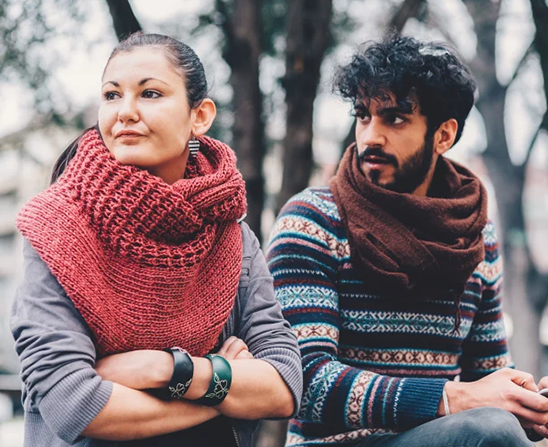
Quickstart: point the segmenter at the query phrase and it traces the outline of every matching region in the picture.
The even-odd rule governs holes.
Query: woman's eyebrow
[[[140,86],[144,84],[149,81],[154,80],[165,84],[168,85],[165,81],[163,81],[160,79],[152,77],[148,77],[140,80],[138,84]]]
[[[138,83],[138,85],[141,86],[147,82],[153,80],[163,83],[167,85],[168,85],[166,82],[160,79],[152,77],[142,78]],[[116,87],[119,87],[120,85],[118,82],[114,81],[107,81],[101,86],[105,87],[103,86],[110,83]]]

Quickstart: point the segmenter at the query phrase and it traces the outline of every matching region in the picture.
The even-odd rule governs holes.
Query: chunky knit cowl
[[[189,161],[184,178],[171,185],[141,169],[118,163],[108,151],[96,129],[82,136],[76,155],[57,182],[31,200],[23,209],[16,220],[18,228],[40,255],[83,317],[92,332],[99,356],[140,349],[161,349],[171,346],[182,346],[193,355],[202,356],[214,347],[233,306],[241,273],[242,237],[238,220],[245,214],[246,206],[244,182],[236,167],[235,155],[227,145],[210,138],[200,137],[201,152]]]

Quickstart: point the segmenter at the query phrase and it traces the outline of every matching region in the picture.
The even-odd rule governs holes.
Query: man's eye
[[[103,96],[105,100],[110,101],[115,99],[119,96],[117,93],[113,92],[105,92]]]
[[[362,121],[366,120],[370,118],[370,115],[367,113],[363,111],[359,110],[353,110],[355,111],[351,114],[355,117],[361,121]]]
[[[401,124],[405,122],[405,119],[399,116],[395,115],[387,117],[388,122],[389,122],[392,124]]]
[[[158,92],[151,90],[146,90],[142,93],[142,97],[149,99],[152,99],[161,97],[161,96]]]

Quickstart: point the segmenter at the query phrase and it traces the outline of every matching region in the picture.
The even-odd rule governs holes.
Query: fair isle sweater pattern
[[[274,281],[276,296],[282,307],[284,315],[297,335],[302,356],[304,376],[304,392],[300,413],[290,423],[286,446],[321,445],[352,445],[372,433],[401,431],[434,419],[446,380],[458,379],[465,381],[475,380],[503,367],[512,366],[507,346],[501,306],[502,263],[493,225],[490,221],[484,229],[485,257],[468,281],[460,304],[461,324],[455,332],[455,304],[449,296],[423,302],[372,295],[367,292],[367,285],[352,266],[348,241],[330,188],[309,188],[293,198],[286,204],[277,220],[271,237],[267,259]]]

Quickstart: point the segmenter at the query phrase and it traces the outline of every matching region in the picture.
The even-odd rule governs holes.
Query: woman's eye
[[[110,101],[115,99],[119,96],[117,93],[113,92],[105,92],[103,96],[105,100]]]
[[[142,97],[149,99],[152,99],[161,97],[161,96],[158,92],[150,90],[146,90],[142,93]]]

